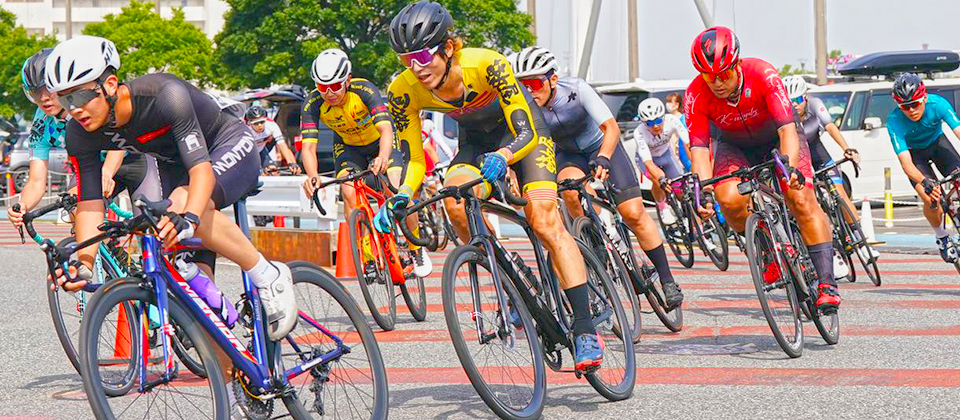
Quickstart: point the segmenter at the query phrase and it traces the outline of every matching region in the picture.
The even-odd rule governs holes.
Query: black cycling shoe
[[[682,304],[684,297],[681,290],[676,282],[663,282],[662,286],[664,294],[665,302],[668,311],[680,306]]]

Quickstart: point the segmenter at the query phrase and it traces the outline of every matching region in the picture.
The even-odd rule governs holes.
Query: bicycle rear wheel
[[[677,260],[686,268],[690,268],[694,265],[693,243],[689,237],[689,226],[687,226],[686,218],[681,214],[676,215],[677,220],[675,223],[668,225],[663,222],[663,217],[659,207],[655,206],[658,220],[667,243]]]
[[[209,377],[201,378],[181,371],[177,378],[156,385],[143,392],[138,391],[110,398],[102,385],[105,381],[100,368],[100,361],[115,354],[117,350],[115,343],[104,343],[100,335],[115,328],[110,321],[110,315],[118,305],[133,305],[137,311],[129,319],[148,319],[148,307],[155,304],[155,294],[143,286],[140,278],[122,278],[114,281],[107,287],[100,290],[91,301],[86,312],[81,332],[81,373],[86,396],[97,419],[127,418],[132,419],[155,418],[181,418],[183,413],[196,413],[200,416],[221,420],[229,419],[228,396],[221,369],[214,353],[214,347],[207,339],[199,323],[192,319],[176,299],[168,299],[170,319],[178,325],[195,345]],[[138,358],[137,368],[142,360],[146,381],[155,381],[165,372],[165,365],[161,351],[159,357],[155,349],[146,360]],[[140,349],[146,340],[146,330],[138,328],[138,333],[130,337],[129,349]]]
[[[638,256],[636,250],[641,250],[640,243],[634,232],[622,223],[619,227],[619,232],[626,241],[629,249],[629,254],[633,264],[640,272],[634,274],[638,276],[634,279],[633,286],[639,293],[643,293],[658,319],[672,332],[680,332],[683,327],[683,314],[682,305],[667,311],[662,285],[655,269],[645,257]]]
[[[429,243],[425,248],[432,252],[436,252],[439,244],[439,229],[435,222],[435,218],[430,214],[429,207],[424,207],[417,214],[418,218],[419,232],[422,238],[429,238]]]
[[[715,217],[710,217],[703,222],[697,229],[695,236],[697,236],[700,246],[714,265],[721,271],[726,271],[729,266],[729,245],[726,232],[719,224]]]
[[[445,320],[457,355],[471,383],[483,401],[501,418],[515,420],[531,420],[541,417],[546,391],[546,380],[542,346],[530,313],[511,280],[498,265],[499,274],[507,301],[507,307],[500,306],[490,265],[484,252],[475,247],[466,245],[457,248],[447,257],[443,270],[442,289]]]
[[[296,328],[281,342],[282,363],[287,369],[308,362],[312,359],[340,351],[335,340],[313,324],[321,326],[343,341],[348,351],[289,380],[295,391],[283,399],[293,418],[300,420],[326,418],[366,420],[371,419],[386,419],[388,415],[388,386],[384,363],[377,341],[360,308],[333,276],[321,268],[309,263],[297,261],[289,264],[293,278],[300,318]]]
[[[746,240],[746,253],[754,283],[764,315],[778,344],[789,357],[796,358],[802,354],[803,344],[803,333],[795,287],[787,268],[776,253],[774,245],[774,237],[766,221],[759,214],[751,214],[747,219]],[[780,272],[775,281],[767,282],[763,276],[769,265],[771,270],[775,268]]]
[[[633,287],[631,276],[623,260],[617,252],[605,252],[606,244],[601,233],[589,218],[581,216],[574,220],[574,235],[585,243],[591,249],[604,252],[602,260],[623,307],[628,322],[631,339],[635,343],[639,341],[641,337],[642,322],[638,296]],[[619,328],[618,324],[613,327]]]
[[[357,209],[349,217],[349,231],[351,247],[358,282],[365,301],[375,322],[385,331],[394,330],[396,319],[396,298],[395,287],[388,270],[381,263],[386,264],[381,248],[383,244],[373,244],[379,238],[372,228],[368,216],[363,210]]]
[[[855,253],[859,261],[875,286],[880,286],[882,281],[877,262],[878,257],[874,254],[869,246],[860,226],[859,222],[851,224],[849,223],[843,223],[844,231],[850,238],[849,245],[852,249],[849,252]],[[845,203],[841,202],[839,206],[842,220],[855,220],[855,216],[852,210]],[[851,265],[850,269],[852,273],[854,269]],[[960,271],[960,266],[957,270]]]
[[[587,380],[595,390],[610,401],[619,401],[629,398],[632,394],[635,385],[636,371],[634,345],[632,337],[624,337],[620,331],[630,331],[630,325],[616,287],[608,275],[604,267],[590,249],[582,241],[576,240],[586,266],[587,278],[590,294],[590,308],[597,334],[604,344],[604,358],[600,369],[586,375]]]

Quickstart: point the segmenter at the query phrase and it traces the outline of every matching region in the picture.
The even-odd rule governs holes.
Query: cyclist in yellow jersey
[[[310,74],[318,87],[306,97],[301,114],[301,130],[303,137],[303,167],[309,178],[303,183],[304,193],[311,197],[319,182],[316,150],[319,132],[317,124],[322,123],[337,133],[333,146],[336,172],[338,177],[352,171],[362,171],[369,166],[377,175],[386,172],[391,184],[400,185],[406,163],[404,150],[408,149],[407,145],[395,140],[391,117],[376,86],[364,79],[351,77],[352,66],[346,53],[338,49],[329,49],[319,53],[312,66]],[[433,269],[428,256],[417,247],[410,243],[416,264],[415,273],[421,277],[429,275]],[[352,186],[342,183],[341,191],[344,202],[344,215],[348,217],[356,207],[356,192]],[[408,224],[416,232],[417,220],[415,215],[408,218]]]
[[[400,138],[409,142],[411,160],[400,191],[410,196],[420,186],[424,173],[419,112],[423,110],[443,112],[457,120],[460,128],[459,150],[446,174],[446,186],[459,185],[481,177],[490,182],[503,178],[509,167],[516,171],[523,195],[530,201],[524,211],[533,229],[551,254],[565,292],[571,303],[575,319],[573,327],[577,370],[584,370],[599,366],[602,361],[603,350],[590,319],[584,260],[573,238],[565,229],[557,205],[556,164],[554,146],[540,109],[528,92],[520,87],[506,58],[492,49],[462,48],[462,41],[451,37],[452,17],[440,4],[430,1],[419,1],[405,7],[391,22],[389,33],[391,45],[407,68],[391,84],[388,91],[388,103]],[[468,237],[464,207],[451,199],[443,202],[460,238]]]

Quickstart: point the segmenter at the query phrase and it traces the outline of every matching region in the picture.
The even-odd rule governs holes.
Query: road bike
[[[671,208],[677,220],[671,224],[665,224],[661,210],[657,207],[658,219],[663,230],[666,241],[679,262],[686,268],[691,268],[694,262],[693,245],[697,244],[704,253],[719,270],[726,271],[729,266],[729,248],[728,233],[724,227],[718,220],[716,214],[704,220],[697,213],[692,198],[700,192],[695,190],[698,183],[687,182],[698,176],[693,173],[688,173],[676,178],[664,180],[662,185],[670,187],[665,193],[667,205]],[[707,203],[712,206],[712,202]]]
[[[946,228],[948,217],[953,224],[958,233],[960,233],[960,199],[960,169],[956,169],[936,183],[942,188],[939,203],[935,202],[930,204],[935,210],[938,206],[943,209],[943,220],[940,225]],[[960,249],[960,237],[957,235],[948,235],[949,247],[956,249]],[[960,274],[960,259],[957,259],[952,263]],[[931,194],[932,189],[926,192]]]
[[[395,287],[399,287],[404,300],[411,314],[416,321],[424,321],[427,313],[426,292],[423,278],[416,276],[414,272],[414,259],[412,253],[402,237],[391,233],[381,233],[372,228],[372,222],[376,213],[371,204],[371,199],[377,202],[378,207],[386,204],[386,198],[382,192],[367,185],[366,177],[371,176],[373,185],[380,184],[389,186],[389,182],[381,175],[373,177],[370,169],[319,183],[312,198],[321,214],[326,214],[318,195],[320,190],[327,186],[337,184],[351,184],[356,192],[356,209],[348,216],[347,223],[354,265],[362,294],[372,316],[377,324],[385,331],[393,330],[396,323],[396,298]]]

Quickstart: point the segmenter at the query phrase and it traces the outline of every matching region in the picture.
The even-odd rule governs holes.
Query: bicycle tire
[[[328,272],[310,263],[299,261],[289,263],[295,290],[300,286],[312,285],[318,287],[319,291],[299,293],[298,302],[301,314],[315,306],[309,303],[323,296],[330,296],[330,305],[317,305],[328,310],[333,304],[340,307],[351,325],[331,329],[335,331],[349,332],[357,335],[369,365],[369,373],[346,361],[344,365],[362,372],[364,377],[372,380],[372,385],[347,385],[352,389],[356,389],[360,393],[367,393],[365,388],[369,387],[374,400],[369,406],[369,417],[361,416],[370,420],[384,420],[388,418],[389,410],[389,386],[381,351],[375,336],[359,306],[342,285]],[[283,396],[283,402],[294,419],[299,420],[314,419],[313,413],[304,405],[300,392],[296,391]],[[296,343],[298,337],[318,336],[314,328],[302,320],[286,339]],[[342,387],[332,392],[324,394],[324,406],[341,407],[348,407],[343,403],[330,403],[331,399],[347,393],[347,387]],[[331,383],[335,386],[341,385],[351,378],[350,374],[336,376]],[[306,315],[319,321],[345,318],[340,316],[321,316],[311,313]],[[298,343],[300,349],[321,344],[318,340],[311,339],[309,343]],[[350,352],[351,360],[357,360],[356,356],[359,352],[355,350]],[[359,415],[358,404],[350,403],[350,410],[356,409]],[[314,375],[313,370],[303,375]],[[331,414],[337,418],[346,418],[335,414]],[[299,391],[304,391],[302,386]]]
[[[349,234],[355,269],[362,294],[372,317],[379,327],[385,331],[394,330],[396,321],[396,299],[395,286],[387,270],[377,264],[377,256],[371,255],[371,260],[366,262],[374,262],[376,272],[374,278],[367,279],[366,266],[363,256],[362,244],[360,238],[364,236],[369,237],[371,242],[371,254],[383,245],[373,246],[372,241],[379,241],[379,237],[372,227],[366,213],[360,209],[355,209],[349,218]],[[385,298],[383,302],[377,302],[377,297]],[[382,284],[382,290],[378,293],[375,289],[380,288]],[[365,236],[360,233],[361,229],[366,232]]]
[[[431,216],[433,217],[435,226],[437,226],[438,242],[436,246],[436,251],[445,249],[450,241],[450,237],[445,225],[446,221],[444,216],[445,214],[438,204],[436,203],[430,206],[431,210]]]
[[[608,252],[612,257],[613,261],[605,261],[613,282],[616,287],[617,293],[621,298],[621,302],[628,321],[631,338],[634,343],[640,342],[642,327],[642,321],[638,295],[634,289],[631,279],[632,274],[628,270],[623,260],[618,252]],[[594,225],[591,219],[580,215],[573,223],[574,235],[582,240],[592,249],[605,249],[605,242],[600,238],[604,238]],[[618,271],[628,278],[613,278],[613,265],[615,265]]]
[[[858,259],[866,272],[872,283],[876,286],[881,286],[882,280],[877,261],[877,257],[871,254],[871,258],[865,259],[858,248],[865,248],[869,249],[866,238],[859,223],[849,224],[851,223],[843,223],[847,233],[852,238],[861,238],[858,242],[852,243],[852,252],[856,254]],[[854,220],[855,216],[852,210],[844,203],[840,203],[839,207],[841,208],[842,220],[846,221],[848,217]],[[855,270],[851,265],[851,271]],[[960,272],[960,266],[957,271]]]
[[[668,225],[663,222],[661,210],[658,206],[654,206],[656,210],[657,218],[667,243],[677,260],[686,268],[691,268],[694,263],[693,244],[685,238],[689,237],[689,232],[682,229],[682,220],[686,220],[684,216],[680,214],[676,214],[677,221],[672,225]],[[676,237],[680,234],[680,238]]]
[[[400,287],[403,298],[413,318],[418,322],[422,322],[426,319],[427,311],[427,301],[425,288],[423,278],[415,276],[405,281]],[[412,294],[410,290],[409,284],[416,285]],[[419,304],[413,300],[415,299],[419,300]]]
[[[794,330],[792,342],[788,340],[785,333],[781,329],[780,322],[776,319],[771,308],[765,289],[767,285],[763,277],[765,266],[762,261],[766,260],[767,255],[761,255],[758,249],[758,234],[763,236],[766,249],[761,252],[776,252],[773,248],[773,235],[764,219],[759,215],[755,213],[749,216],[747,220],[746,239],[746,252],[751,273],[763,313],[778,344],[789,357],[796,358],[802,356],[803,340],[802,323],[800,319],[797,296],[793,280],[787,280],[780,288],[785,289],[790,310],[789,311]],[[780,266],[781,275],[785,271],[778,255],[772,255],[777,259]]]
[[[472,385],[486,405],[501,418],[512,420],[531,420],[540,418],[544,407],[546,390],[546,378],[541,341],[538,336],[528,337],[525,341],[530,352],[530,365],[533,370],[533,381],[529,402],[521,402],[522,407],[512,407],[498,396],[483,376],[473,358],[474,354],[467,346],[466,340],[472,339],[470,331],[464,331],[461,327],[455,294],[457,289],[456,276],[461,266],[481,267],[490,272],[491,268],[485,253],[475,246],[463,245],[453,250],[445,261],[442,279],[443,304],[445,319],[455,351]],[[515,334],[536,331],[536,326],[529,311],[512,282],[498,265],[504,292],[515,310],[516,315],[521,328],[513,330]],[[498,333],[490,339],[501,341],[500,335],[506,336],[498,327]],[[466,320],[478,315],[470,307]],[[493,314],[494,319],[505,319],[502,315]],[[494,324],[505,325],[505,323],[493,321]]]
[[[172,343],[172,347],[174,352],[187,369],[196,375],[201,378],[206,378],[207,373],[201,361],[197,358],[199,354],[195,356],[190,353],[192,349],[197,349],[190,341],[190,347],[189,349],[178,334],[171,337]],[[180,328],[178,325],[174,325],[175,330],[179,332]]]
[[[698,226],[695,234],[702,249],[706,255],[717,268],[721,271],[726,271],[729,267],[729,243],[726,238],[726,232],[720,227],[718,222],[715,217],[709,217],[703,224]],[[715,249],[712,251],[708,250],[707,243],[708,232],[713,232],[711,236],[720,239],[714,243]],[[709,226],[709,230],[704,228]]]
[[[429,238],[429,243],[424,247],[432,252],[437,252],[439,241],[439,234],[437,226],[434,219],[428,210],[430,208],[426,207],[418,211],[417,215],[419,230],[419,234],[425,237]]]
[[[92,367],[99,365],[98,360],[99,350],[97,346],[102,325],[108,313],[120,302],[141,302],[147,305],[155,305],[155,296],[151,289],[142,287],[142,279],[128,277],[115,280],[100,289],[91,300],[81,331],[81,375],[85,393],[96,418],[102,420],[106,419],[111,420],[116,418],[111,404],[121,404],[128,399],[124,396],[118,396],[108,399],[102,387],[102,381],[99,370]],[[206,333],[181,305],[176,299],[168,299],[168,306],[170,319],[183,327],[183,331],[195,344],[207,370],[209,377],[198,380],[207,383],[210,392],[209,396],[212,404],[213,418],[220,420],[226,420],[230,418],[227,390],[222,371],[217,361],[213,345],[206,337]],[[188,393],[166,391],[162,412],[169,411],[173,395],[187,398],[189,394],[196,394],[197,381],[191,380],[189,384],[192,392]],[[155,418],[149,415],[153,398],[142,398],[147,405],[145,415],[129,406],[124,408],[121,414],[129,412],[132,418]],[[171,387],[177,384],[175,379],[172,383],[159,385],[152,389]],[[200,409],[194,401],[189,401],[191,413]],[[131,397],[131,404],[141,400],[142,392]]]
[[[813,307],[814,303],[809,299],[806,304],[814,315],[812,320],[819,333],[828,345],[835,345],[839,342],[840,336],[840,325],[838,313],[835,311],[828,315],[820,313]]]
[[[647,301],[650,305],[654,313],[664,326],[673,332],[678,332],[682,330],[683,326],[683,314],[682,305],[667,311],[662,286],[659,281],[650,279],[643,273],[635,273],[640,276],[633,281],[635,290],[642,291]],[[639,257],[634,250],[641,249],[639,241],[635,233],[624,224],[621,223],[618,229],[622,237],[627,241],[630,252],[629,255],[632,260],[633,265],[642,271],[645,264],[646,259]],[[646,287],[641,287],[641,280],[646,283]]]
[[[624,358],[622,367],[613,368],[609,366],[612,352],[621,347],[620,342],[612,346],[606,346],[602,368],[586,375],[586,379],[595,390],[605,398],[611,401],[620,401],[631,397],[634,389],[636,380],[636,364],[633,340],[616,333],[615,329],[622,331],[630,331],[630,326],[622,304],[621,298],[617,295],[617,291],[604,266],[583,241],[576,240],[587,270],[587,281],[595,284],[590,284],[591,300],[590,307],[593,312],[612,309],[615,319],[610,324],[611,334],[602,334],[602,327],[609,322],[597,323],[596,319],[592,322],[597,325],[597,332],[601,339],[619,339],[622,344]],[[622,370],[623,375],[616,384],[604,379],[610,373],[617,374]],[[613,308],[603,308],[598,306],[606,301]],[[602,299],[595,295],[601,292],[606,296]]]

